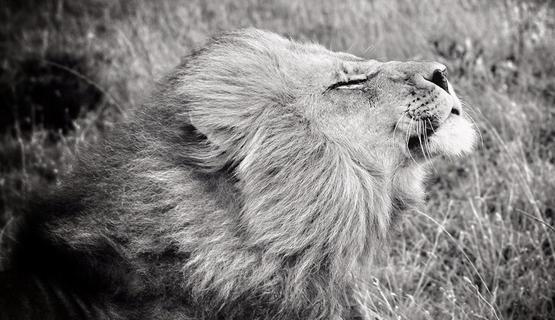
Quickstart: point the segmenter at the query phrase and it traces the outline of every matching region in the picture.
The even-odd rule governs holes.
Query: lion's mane
[[[308,76],[302,66],[330,52],[317,45],[296,43],[271,33],[255,30],[245,30],[216,37],[202,49],[189,56],[175,72],[163,81],[154,97],[108,135],[103,143],[80,152],[78,166],[59,191],[31,208],[22,247],[12,265],[20,269],[23,260],[28,266],[47,256],[49,251],[62,252],[56,262],[49,262],[49,270],[64,270],[58,280],[73,277],[99,294],[95,301],[117,313],[139,318],[244,319],[344,319],[357,315],[356,289],[364,282],[369,260],[386,236],[394,213],[406,205],[419,201],[421,171],[393,175],[354,161],[349,144],[337,144],[318,132],[291,105],[298,102],[299,94]],[[86,273],[66,272],[77,265]],[[35,244],[40,237],[40,248]]]

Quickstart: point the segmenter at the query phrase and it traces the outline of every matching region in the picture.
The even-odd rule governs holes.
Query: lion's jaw
[[[428,154],[432,155],[459,156],[470,153],[474,149],[476,138],[476,132],[468,117],[462,109],[460,101],[456,95],[450,83],[448,89],[449,92],[447,108],[451,107],[451,109],[458,112],[450,112],[438,128],[433,130],[432,134],[427,137],[428,139],[425,145],[427,149]]]
[[[469,153],[473,150],[476,138],[476,133],[471,124],[466,118],[459,116],[451,116],[438,128],[434,134],[428,137],[428,142],[426,147],[430,155],[459,156],[463,154]]]

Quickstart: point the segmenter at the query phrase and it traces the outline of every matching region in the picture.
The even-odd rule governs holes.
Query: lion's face
[[[335,54],[326,67],[332,72],[313,71],[318,75],[313,87],[319,88],[306,97],[301,104],[312,106],[307,110],[308,117],[313,119],[327,136],[339,143],[348,144],[354,149],[377,161],[381,159],[394,160],[396,166],[400,163],[420,162],[439,155],[454,156],[471,151],[475,138],[475,131],[463,112],[461,104],[446,76],[447,72],[445,65],[433,62],[389,62],[367,61],[344,54]]]
[[[368,160],[369,164],[384,164],[388,169],[419,163],[438,155],[455,156],[471,150],[475,139],[475,132],[463,112],[461,104],[447,78],[445,65],[433,62],[383,62],[362,59],[347,53],[330,51],[319,45],[294,42],[274,34],[257,30],[247,30],[216,40],[195,62],[198,66],[190,69],[191,74],[181,81],[181,90],[187,94],[187,100],[192,101],[189,117],[196,128],[218,147],[218,154],[225,154],[233,160],[246,157],[245,167],[260,156],[259,147],[295,153],[309,151],[316,145],[331,143],[345,150],[359,162]],[[294,149],[283,146],[293,139],[299,142]],[[279,143],[275,137],[283,137]]]

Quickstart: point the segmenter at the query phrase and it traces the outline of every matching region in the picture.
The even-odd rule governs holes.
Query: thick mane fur
[[[355,155],[360,151],[323,133],[294,106],[310,104],[311,75],[304,66],[332,53],[317,45],[296,43],[276,35],[256,30],[247,30],[218,36],[203,49],[190,56],[176,72],[164,81],[155,97],[138,110],[100,145],[82,152],[75,172],[58,194],[65,194],[56,206],[41,207],[45,236],[71,251],[87,252],[87,259],[109,270],[114,268],[114,261],[99,258],[108,246],[130,279],[119,286],[117,295],[121,301],[135,301],[132,305],[154,310],[148,318],[220,319],[346,319],[358,313],[354,297],[357,285],[363,282],[369,260],[385,237],[395,210],[419,201],[421,171],[415,170],[398,176],[360,160]],[[125,313],[125,307],[117,306],[114,311]],[[73,210],[58,209],[74,203]]]

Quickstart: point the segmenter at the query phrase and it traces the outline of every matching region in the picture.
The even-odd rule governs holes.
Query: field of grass
[[[424,210],[408,214],[392,237],[389,252],[370,272],[373,280],[373,287],[364,298],[370,305],[368,313],[378,319],[555,319],[555,5],[552,1],[402,0],[303,1],[299,0],[258,1],[252,0],[127,1],[123,0],[65,0],[22,1],[0,0],[0,227],[9,221],[29,193],[41,186],[57,183],[60,173],[71,170],[72,159],[79,145],[95,141],[133,106],[146,97],[157,79],[179,62],[179,58],[202,45],[210,35],[218,31],[253,26],[270,30],[299,39],[319,42],[330,48],[380,60],[409,59],[436,60],[449,66],[450,78],[481,133],[479,148],[471,157],[436,163],[428,185],[429,200]]]

